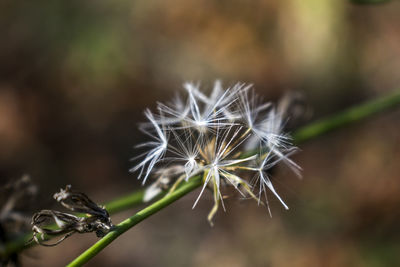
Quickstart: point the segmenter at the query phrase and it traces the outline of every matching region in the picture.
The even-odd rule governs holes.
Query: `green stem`
[[[138,191],[111,201],[107,203],[104,205],[108,212],[111,214],[117,213],[121,211],[126,210],[135,206],[143,203],[144,190],[138,190]]]
[[[328,118],[322,119],[307,126],[303,127],[298,130],[292,135],[295,142],[300,143],[310,140],[323,134],[344,126],[349,124],[360,120],[382,111],[387,110],[396,106],[400,104],[400,90],[390,95],[372,100],[363,104],[354,107],[341,112]]]
[[[81,266],[87,262],[97,254],[109,244],[119,236],[143,220],[179,199],[183,196],[192,191],[198,187],[202,184],[201,177],[197,175],[197,177],[192,178],[189,182],[185,183],[173,192],[169,194],[142,210],[137,213],[131,217],[125,220],[116,226],[115,229],[110,232],[82,254],[69,264],[67,266],[71,267],[74,266]]]
[[[299,144],[346,125],[352,122],[355,122],[362,119],[385,110],[387,110],[400,104],[400,90],[394,94],[377,99],[372,100],[368,102],[349,109],[338,114],[316,122],[312,123],[307,126],[301,128],[293,133],[293,138],[296,144]],[[120,211],[125,210],[139,204],[143,203],[143,190],[139,191],[117,199],[105,205],[110,214],[116,213]],[[6,258],[13,253],[36,244],[32,242],[29,246],[25,245],[32,236],[31,232],[17,239],[7,243],[4,247],[0,247],[0,259]]]

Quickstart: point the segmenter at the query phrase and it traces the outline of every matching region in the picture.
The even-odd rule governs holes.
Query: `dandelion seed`
[[[258,98],[254,92],[245,90],[240,93],[240,107],[245,124],[254,135],[250,139],[246,146],[246,149],[255,149],[258,147],[264,147],[264,149],[271,150],[286,163],[297,176],[301,177],[301,167],[296,164],[296,163],[286,156],[284,154],[288,152],[293,152],[298,150],[292,145],[290,135],[283,133],[284,124],[283,111],[277,112],[277,109],[270,103],[258,104]]]
[[[220,95],[215,94],[208,100],[201,111],[200,107],[198,100],[195,95],[198,90],[192,83],[187,83],[183,86],[186,88],[189,95],[189,99],[190,107],[192,118],[188,117],[186,121],[190,126],[196,128],[199,132],[204,133],[213,127],[229,126],[233,124],[228,121],[224,114],[227,109],[236,101],[230,94],[230,90],[229,89],[224,92]]]
[[[184,104],[183,100],[177,95],[176,94],[174,101],[168,105],[158,102],[157,104],[157,108],[161,115],[163,116],[157,116],[156,120],[158,124],[170,126],[172,129],[174,124],[178,124],[185,120],[185,119],[188,115],[190,111],[190,107],[188,103]],[[151,122],[149,126],[153,125],[151,124]]]
[[[156,133],[156,135],[146,131],[147,134],[154,138],[155,141],[147,142],[142,144],[136,147],[147,147],[145,146],[154,147],[150,151],[146,153],[146,157],[137,165],[129,171],[133,172],[140,169],[140,173],[138,177],[139,180],[141,176],[147,165],[147,169],[143,180],[143,184],[145,183],[153,168],[158,161],[163,157],[168,145],[168,139],[165,132],[165,129],[160,127],[155,120],[150,110],[146,110],[145,114],[152,124]]]
[[[269,178],[267,173],[266,170],[270,169],[280,161],[283,159],[281,158],[278,159],[273,162],[269,162],[272,158],[272,149],[265,157],[260,166],[256,169],[257,173],[257,179],[259,184],[259,188],[258,197],[260,203],[260,201],[261,197],[264,193],[267,203],[266,188],[268,188],[282,204],[288,211],[288,207],[276,191],[272,183]],[[269,209],[269,204],[268,207]]]
[[[193,140],[191,130],[182,131],[184,132],[183,140],[176,132],[177,131],[171,130],[172,134],[173,134],[175,142],[178,145],[176,146],[170,144],[169,147],[172,154],[177,155],[174,157],[169,157],[168,160],[175,161],[173,160],[185,162],[184,166],[184,170],[186,175],[186,181],[197,171],[199,167],[197,161],[199,153],[199,149],[202,145],[202,137],[200,136],[195,140]]]

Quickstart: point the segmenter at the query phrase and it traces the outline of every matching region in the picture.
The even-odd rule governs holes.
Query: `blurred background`
[[[128,173],[135,153],[133,146],[146,138],[137,130],[137,123],[144,120],[143,111],[146,107],[154,108],[156,101],[168,101],[176,93],[182,92],[183,81],[201,81],[204,88],[211,87],[215,79],[222,79],[224,86],[229,86],[238,81],[253,83],[257,91],[266,99],[276,100],[286,92],[291,91],[301,94],[308,111],[296,122],[298,126],[368,100],[400,89],[400,1],[376,5],[357,5],[347,1],[294,0],[290,1],[187,1],[183,0],[161,1],[75,1],[23,1],[2,0],[0,7],[0,183],[28,173],[39,187],[37,208],[61,208],[53,203],[52,195],[67,184],[86,193],[99,204],[141,188],[136,175]],[[277,170],[272,177],[275,186],[291,209],[286,212],[275,199],[271,198],[272,219],[266,209],[251,201],[227,200],[227,213],[220,210],[216,217],[214,227],[209,226],[206,217],[212,205],[211,196],[202,199],[195,210],[190,209],[198,193],[194,192],[147,220],[119,238],[90,262],[88,266],[390,266],[400,266],[400,163],[400,110],[396,109],[301,145],[295,159],[304,169],[302,181],[285,168]],[[23,266],[63,266],[96,241],[95,234],[73,236],[54,248],[36,247],[20,255]],[[134,213],[137,208],[111,217],[115,224]]]

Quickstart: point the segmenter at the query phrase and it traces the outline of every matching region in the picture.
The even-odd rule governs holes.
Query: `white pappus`
[[[177,96],[174,102],[167,104],[157,103],[157,113],[153,114],[149,109],[144,112],[149,122],[143,124],[142,130],[153,139],[136,147],[149,149],[133,159],[141,159],[130,171],[140,171],[138,177],[145,183],[149,176],[153,174],[158,181],[150,187],[152,191],[151,197],[160,191],[154,188],[163,179],[163,184],[168,184],[171,193],[180,183],[189,181],[192,177],[201,175],[203,183],[200,193],[193,206],[195,207],[207,187],[213,191],[214,205],[207,218],[211,222],[221,202],[224,209],[222,186],[232,185],[243,197],[249,197],[256,199],[258,203],[264,203],[261,199],[264,195],[268,207],[267,192],[270,191],[282,204],[287,210],[288,208],[276,191],[268,175],[268,171],[281,161],[290,167],[295,173],[299,174],[301,169],[296,163],[289,158],[297,149],[291,142],[290,136],[283,132],[286,120],[284,111],[278,108],[271,102],[262,103],[250,85],[238,83],[231,87],[224,90],[220,81],[216,81],[212,91],[209,96],[200,91],[200,84],[184,83],[187,94],[186,100]],[[159,173],[170,174],[160,176]],[[167,172],[172,168],[173,172]]]

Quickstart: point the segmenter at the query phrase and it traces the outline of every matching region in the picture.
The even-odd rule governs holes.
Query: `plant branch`
[[[332,116],[310,124],[301,128],[293,133],[293,139],[296,144],[299,144],[349,124],[363,119],[396,106],[400,105],[400,91],[399,91],[391,95],[369,101],[365,103],[349,109]],[[138,191],[105,204],[105,206],[109,213],[112,214],[128,209],[143,203],[144,190],[140,190]],[[29,233],[0,247],[0,259],[6,258],[13,253],[36,244],[35,242],[28,245],[25,244],[33,235]],[[157,202],[144,209],[146,210],[153,206]],[[157,197],[160,197],[167,192],[163,192]],[[192,185],[192,181],[188,183],[184,185]],[[116,235],[110,242],[120,235]],[[142,219],[134,223],[136,224],[142,220]],[[102,248],[97,251],[96,255]],[[155,212],[154,210],[149,216]],[[182,188],[178,191],[181,192]],[[193,187],[190,191],[194,190]],[[181,197],[180,195],[177,199]]]
[[[400,91],[396,91],[396,92],[390,95],[383,97],[375,99],[348,109],[337,114],[320,120],[310,124],[310,125],[301,128],[295,132],[292,136],[296,144],[297,143],[302,143],[309,140],[336,129],[340,128],[349,124],[353,122],[359,121],[370,116],[397,106],[400,104]]]
[[[185,183],[173,192],[169,194],[142,210],[137,213],[131,217],[125,220],[119,224],[110,232],[82,254],[69,264],[67,266],[71,267],[74,266],[81,266],[87,262],[97,254],[109,244],[119,236],[143,220],[179,199],[183,196],[192,191],[198,187],[202,184],[201,180],[201,176],[195,176],[190,181]]]

